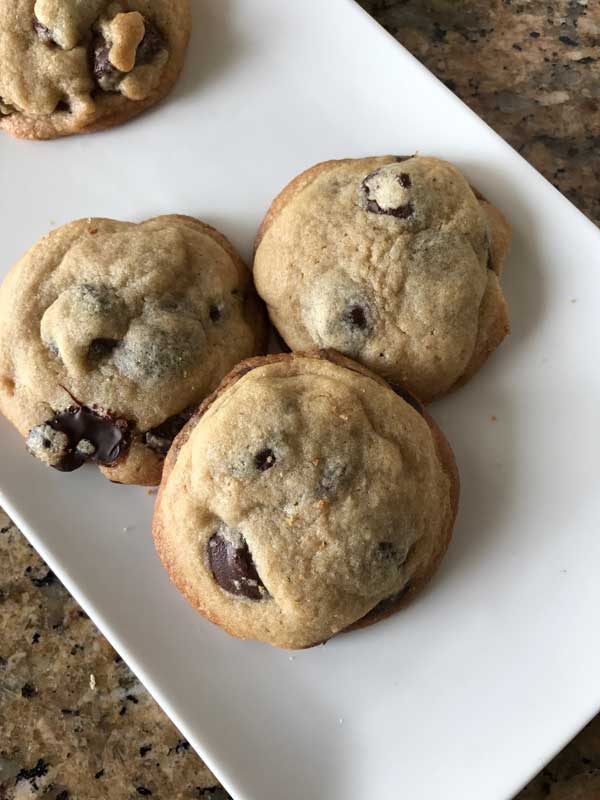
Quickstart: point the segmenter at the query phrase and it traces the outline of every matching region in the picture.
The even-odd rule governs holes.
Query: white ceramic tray
[[[500,800],[511,797],[600,707],[600,640],[597,635],[600,606],[600,325],[600,236],[592,224],[349,0],[193,0],[195,29],[185,73],[172,97],[160,108],[113,132],[48,143],[26,143],[0,138],[1,272],[50,227],[88,214],[135,220],[170,211],[196,215],[222,228],[248,258],[255,229],[272,196],[297,172],[322,159],[378,153],[431,153],[453,160],[514,222],[515,243],[506,278],[515,333],[470,385],[432,409],[455,448],[463,479],[462,505],[454,544],[437,580],[412,608],[372,628],[336,638],[327,645],[294,655],[232,639],[194,613],[169,583],[154,553],[149,531],[152,500],[143,489],[112,486],[91,468],[66,476],[36,464],[7,423],[1,422],[0,502],[237,800],[391,799]]]

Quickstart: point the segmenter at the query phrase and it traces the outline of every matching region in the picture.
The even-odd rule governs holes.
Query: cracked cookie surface
[[[17,137],[43,139],[97,130],[119,124],[160,100],[170,90],[181,70],[191,27],[189,0],[15,0],[0,0],[0,128]]]
[[[28,450],[46,464],[68,472],[88,461],[98,464],[107,476],[116,482],[158,484],[165,455],[173,439],[189,417],[192,409],[217,386],[222,377],[240,360],[265,350],[266,316],[251,284],[250,274],[227,240],[216,230],[188,216],[163,216],[138,224],[102,219],[84,219],[66,225],[46,235],[15,265],[0,288],[0,410],[27,438]]]
[[[330,350],[317,353],[277,355],[251,359],[237,366],[182,430],[168,454],[153,523],[156,548],[174,583],[200,612],[238,637],[258,639],[287,649],[312,646],[351,626],[375,621],[409,600],[431,577],[448,546],[458,504],[458,477],[450,447],[433,421],[417,403],[410,404],[373,373]]]
[[[275,200],[258,233],[254,269],[255,284],[266,302],[274,325],[292,351],[331,347],[362,363],[392,382],[400,383],[426,403],[470,378],[509,332],[506,304],[499,281],[510,240],[510,228],[499,211],[476,192],[452,164],[433,157],[389,157],[326,162],[315,166],[292,181]]]

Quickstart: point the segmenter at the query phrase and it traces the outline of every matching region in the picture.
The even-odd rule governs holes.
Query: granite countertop
[[[0,800],[95,800],[99,798],[126,800],[146,796],[170,800],[208,797],[219,800],[227,797],[208,770],[4,513],[0,513]],[[361,0],[363,6],[597,224],[600,220],[600,2],[596,0]],[[600,797],[600,716],[519,795],[519,800],[593,800]]]

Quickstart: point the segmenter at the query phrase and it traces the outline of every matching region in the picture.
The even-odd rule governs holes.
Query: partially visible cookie
[[[254,291],[249,271],[220,232],[191,217],[162,216],[139,224],[87,218],[63,226],[45,236],[12,269],[0,288],[0,410],[27,439],[28,450],[44,463],[67,472],[89,462],[96,463],[107,477],[116,482],[154,485],[160,481],[164,457],[172,441],[196,407],[239,360],[264,351],[266,344],[266,315]]]
[[[191,14],[188,0],[0,0],[0,128],[19,138],[46,139],[77,133],[90,132],[114,126],[141,112],[164,97],[174,84],[182,68],[191,28]]]
[[[195,608],[233,635],[292,649],[310,647],[346,629],[374,622],[409,602],[434,574],[448,546],[458,507],[459,479],[452,452],[444,436],[417,401],[355,363],[332,351],[273,355],[240,363],[184,427],[168,453],[152,525],[157,551],[173,582]]]
[[[455,167],[435,157],[389,157],[324,162],[295,178],[274,201],[260,229],[256,244],[254,276],[258,292],[267,303],[272,322],[291,350],[332,347],[357,360],[392,382],[401,383],[426,403],[469,379],[509,332],[507,306],[499,281],[511,239],[510,227],[500,212],[475,191]]]

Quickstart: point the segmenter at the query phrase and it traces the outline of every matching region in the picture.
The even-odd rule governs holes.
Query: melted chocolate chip
[[[209,317],[212,322],[216,322],[220,320],[221,316],[221,311],[219,307],[213,304],[209,309]]]
[[[93,339],[88,350],[88,359],[92,361],[96,362],[110,355],[110,354],[118,344],[118,341],[114,339],[104,338]]]
[[[360,191],[362,207],[368,212],[380,215],[386,215],[395,217],[399,219],[407,219],[414,215],[415,211],[413,203],[409,201],[396,206],[389,206],[383,207],[378,200],[378,188],[381,189],[381,184],[378,185],[378,181],[385,181],[389,186],[394,180],[404,188],[411,188],[412,182],[409,173],[401,173],[395,177],[384,172],[386,167],[370,174],[363,180]]]
[[[389,383],[389,384],[393,391],[412,407],[423,416],[425,413],[423,404],[409,392],[405,389],[393,383]]]
[[[230,541],[220,532],[216,532],[209,541],[207,554],[209,565],[216,581],[224,590],[231,594],[253,600],[261,600],[267,593],[254,564],[248,545],[238,532],[235,536],[237,543]]]
[[[98,82],[104,78],[114,75],[117,71],[110,61],[109,58],[110,47],[102,37],[96,40],[92,50],[91,58],[92,62],[92,68],[94,76]]]
[[[352,326],[361,330],[365,330],[368,326],[368,322],[366,313],[364,307],[357,305],[355,305],[350,307],[350,308],[345,315],[344,319]]]
[[[50,428],[66,435],[69,443],[69,450],[54,467],[59,470],[67,472],[76,470],[87,461],[108,466],[114,463],[125,451],[129,442],[128,432],[129,424],[124,420],[101,414],[94,410],[85,406],[74,406],[59,413],[46,423]],[[84,440],[88,446],[84,448],[77,447]]]
[[[145,19],[145,33],[143,38],[137,49],[136,58],[136,66],[139,65],[150,63],[159,52],[166,49],[164,40],[157,28],[149,21]]]
[[[195,406],[190,406],[179,413],[169,418],[158,426],[146,432],[144,436],[145,444],[160,455],[165,456],[168,452],[175,438],[190,418],[194,410]]]
[[[104,90],[116,90],[118,82],[126,74],[117,69],[110,60],[109,55],[112,45],[99,35],[93,43],[90,53],[91,67],[96,81],[101,84]],[[145,19],[145,34],[136,51],[135,66],[147,64],[151,62],[159,52],[165,49],[165,42],[157,28],[150,22]]]
[[[368,200],[366,206],[367,211],[381,215],[386,215],[393,216],[400,219],[407,219],[414,214],[414,206],[411,202],[396,208],[384,209],[374,200]]]
[[[262,450],[254,456],[254,462],[257,470],[261,472],[265,472],[272,468],[275,464],[277,459],[273,451],[267,448]]]

